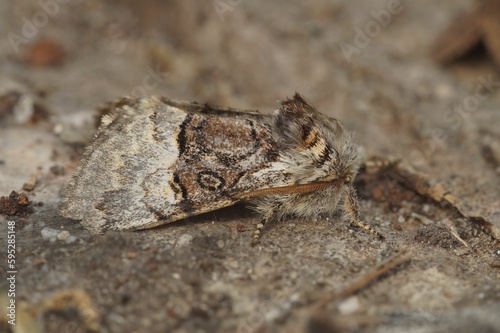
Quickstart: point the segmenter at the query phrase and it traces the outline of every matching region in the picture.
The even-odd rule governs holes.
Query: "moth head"
[[[357,160],[357,149],[353,142],[351,134],[345,131],[342,126],[336,119],[325,116],[308,103],[303,97],[296,93],[293,98],[283,101],[275,114],[274,123],[274,129],[277,136],[277,140],[287,154],[285,158],[291,164],[296,177],[302,182],[340,180],[347,184],[351,184],[357,172],[358,167]]]

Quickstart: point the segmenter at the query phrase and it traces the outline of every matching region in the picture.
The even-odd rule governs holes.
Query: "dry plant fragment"
[[[23,185],[23,190],[28,191],[33,191],[38,181],[36,175],[30,175],[30,176],[27,180]]]
[[[313,304],[312,307],[317,310],[323,307],[327,304],[333,301],[338,301],[354,294],[378,278],[392,269],[406,262],[411,259],[411,253],[404,249],[381,263],[371,271],[359,278],[339,292],[332,292]]]
[[[78,289],[60,291],[48,298],[37,304],[21,303],[19,307],[18,321],[13,332],[44,332],[43,323],[39,319],[43,317],[46,313],[52,312],[56,313],[60,312],[64,312],[71,309],[76,311],[84,322],[87,329],[92,332],[98,332],[101,328],[100,319],[100,315],[94,307],[92,301],[89,296],[85,291]]]
[[[485,0],[480,2],[472,12],[463,14],[455,18],[452,23],[437,39],[431,53],[433,59],[442,64],[448,64],[467,54],[482,42],[490,55],[500,68],[500,0]]]
[[[0,214],[7,216],[25,216],[34,212],[31,202],[25,192],[18,193],[13,190],[8,197],[4,196],[0,197]]]
[[[422,196],[430,199],[438,203],[442,203],[447,204],[457,210],[460,215],[472,222],[488,229],[491,235],[496,239],[500,239],[500,231],[493,223],[482,216],[477,216],[469,214],[463,201],[452,193],[443,183],[431,181],[428,176],[415,170],[414,168],[404,161],[395,159],[387,159],[373,158],[366,162],[363,168],[368,171],[376,165],[380,168],[379,172],[387,172],[391,178],[397,181]]]

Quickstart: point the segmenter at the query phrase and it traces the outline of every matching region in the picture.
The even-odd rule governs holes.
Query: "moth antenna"
[[[386,238],[384,236],[364,223],[359,219],[359,206],[356,192],[353,186],[347,186],[344,196],[343,203],[344,212],[350,220],[350,222],[356,225],[362,229],[376,236],[381,240],[383,240]]]

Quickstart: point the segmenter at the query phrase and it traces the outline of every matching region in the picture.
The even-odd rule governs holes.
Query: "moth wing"
[[[86,228],[93,232],[102,232],[108,230],[131,230],[149,228],[231,205],[238,201],[232,197],[238,193],[251,191],[264,187],[274,177],[280,177],[280,172],[273,172],[275,163],[278,159],[277,148],[263,116],[243,112],[233,113],[229,110],[211,108],[193,103],[176,102],[161,98],[126,99],[114,104],[115,111],[105,117],[92,145],[86,149],[79,167],[67,190],[67,196],[61,207],[62,216],[82,221]]]

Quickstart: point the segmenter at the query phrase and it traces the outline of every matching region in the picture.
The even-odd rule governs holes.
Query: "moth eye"
[[[352,179],[351,176],[347,176],[344,178],[344,182],[347,184],[350,183]]]

